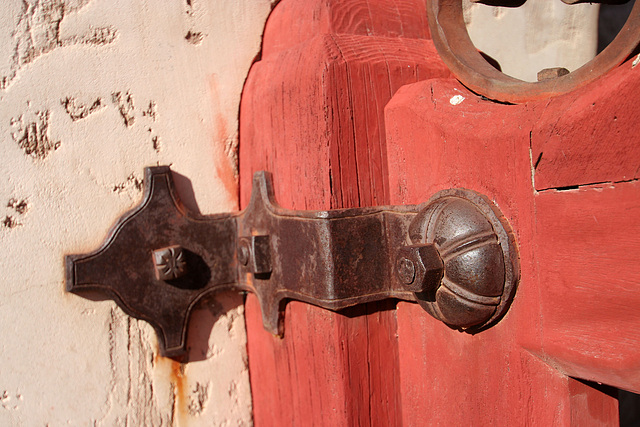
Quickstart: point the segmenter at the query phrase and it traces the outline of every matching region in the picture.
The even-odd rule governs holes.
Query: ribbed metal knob
[[[422,306],[432,315],[450,326],[471,331],[483,328],[501,316],[510,302],[517,281],[518,263],[512,231],[501,216],[496,206],[483,196],[469,190],[447,190],[436,195],[412,223],[410,233],[413,243],[431,243],[437,248],[444,265],[444,273],[440,282],[430,289],[417,295]]]

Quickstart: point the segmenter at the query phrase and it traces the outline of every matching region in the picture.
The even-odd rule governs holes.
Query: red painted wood
[[[279,3],[270,16],[264,33],[262,57],[267,57],[295,46],[323,34],[348,34],[352,35],[414,39],[430,39],[425,2],[418,0],[351,0],[299,1],[284,0]]]
[[[304,177],[305,182],[311,181],[309,193],[301,194],[296,202],[276,193],[282,203],[289,203],[295,209],[314,209],[383,204],[388,198],[385,175],[387,166],[384,139],[383,109],[390,96],[404,83],[414,82],[432,76],[445,76],[449,74],[437,57],[431,41],[423,40],[337,35],[321,35],[298,46],[257,62],[249,75],[242,102],[241,137],[245,145],[241,149],[240,163],[241,171],[253,158],[260,159],[260,166],[274,171],[278,180],[294,183]],[[245,204],[249,193],[241,190],[241,196]],[[276,191],[283,193],[289,189],[276,186]],[[281,157],[295,155],[291,162]]]
[[[569,423],[573,426],[604,425],[619,425],[618,419],[619,417],[616,399],[617,391],[611,387],[594,384],[589,384],[577,380],[569,379],[569,389],[571,397],[571,415]]]
[[[497,203],[514,228],[520,247],[522,279],[510,311],[495,327],[474,336],[455,331],[431,318],[417,304],[388,302],[356,307],[337,314],[296,302],[287,305],[284,338],[274,337],[263,331],[258,303],[249,295],[246,308],[249,358],[255,425],[616,425],[618,401],[606,390],[570,376],[602,382],[638,391],[637,332],[640,326],[638,273],[634,273],[639,194],[636,183],[620,183],[604,188],[585,187],[572,192],[554,189],[600,182],[618,182],[635,178],[640,158],[632,130],[639,109],[632,107],[638,74],[627,64],[582,90],[550,100],[522,105],[504,105],[484,101],[451,79],[435,53],[424,22],[424,3],[419,0],[282,0],[274,10],[265,29],[262,57],[252,68],[243,93],[240,121],[241,204],[247,205],[252,172],[261,169],[273,171],[277,198],[286,208],[311,209],[424,202],[438,190],[461,186],[484,193]]]
[[[640,393],[640,312],[640,251],[640,183],[632,182],[583,187],[569,191],[546,191],[536,196],[536,231],[535,240],[537,261],[540,266],[538,284],[541,294],[541,314],[544,324],[544,333],[539,355],[568,374]]]
[[[565,95],[539,105],[538,121],[532,130],[532,151],[535,168],[535,184],[537,190],[606,182],[615,182],[638,179],[640,171],[640,152],[637,148],[639,139],[636,125],[640,120],[640,109],[635,99],[640,87],[640,68],[633,69],[630,60],[605,77],[579,92]]]
[[[403,417],[405,425],[435,424],[446,425],[466,425],[471,419],[475,425],[520,425],[525,420],[532,425],[566,425],[571,413],[571,402],[567,378],[521,348],[517,339],[523,335],[536,341],[540,323],[540,305],[527,303],[537,299],[538,292],[530,283],[535,272],[532,248],[533,231],[532,224],[533,198],[528,140],[530,131],[519,122],[521,108],[483,101],[455,82],[448,80],[435,80],[403,87],[387,106],[386,116],[389,162],[397,166],[390,168],[390,187],[403,188],[392,201],[396,203],[418,203],[426,200],[437,191],[453,187],[469,188],[485,194],[497,203],[514,228],[521,251],[522,280],[511,308],[503,320],[493,328],[473,336],[456,331],[431,318],[416,304],[402,303],[398,305],[398,327]]]
[[[240,120],[240,188],[242,206],[247,204],[253,171],[263,169],[273,171],[277,198],[286,208],[315,209],[387,204],[389,199],[383,108],[395,91],[404,84],[431,77],[448,76],[449,72],[439,60],[426,31],[424,5],[420,0],[319,1],[282,0],[272,13],[266,26],[262,58],[252,68],[243,93]],[[286,307],[284,339],[273,337],[264,331],[255,299],[249,295],[246,307],[249,361],[255,425],[399,425],[401,421],[396,320],[393,301],[362,306],[337,314],[304,304],[291,303]]]
[[[636,183],[616,184],[605,189],[583,188],[574,192],[560,191],[536,192],[540,170],[536,169],[531,143],[534,132],[563,116],[563,99],[517,106],[501,105],[482,100],[451,80],[432,80],[402,87],[386,107],[386,122],[390,188],[399,190],[390,200],[394,203],[419,203],[441,188],[463,187],[482,192],[495,200],[514,228],[520,248],[522,279],[510,311],[497,326],[474,336],[454,331],[420,313],[420,308],[408,303],[398,304],[398,327],[403,420],[408,426],[427,422],[452,426],[466,423],[512,425],[526,420],[533,425],[585,425],[617,422],[615,398],[569,378],[565,374],[638,390],[638,351],[640,280],[636,271],[638,200],[640,196]],[[601,93],[607,79],[632,85],[624,68],[573,95],[576,105]],[[565,163],[556,162],[556,171],[547,166],[545,174],[561,183],[576,162],[576,156]],[[580,128],[589,133],[593,124],[583,114],[583,124],[571,122],[574,141],[579,141]],[[629,158],[636,158],[639,149],[623,138]],[[614,168],[610,177],[600,167],[600,176],[607,182],[620,171]],[[600,99],[608,103],[607,111],[615,111],[615,99]],[[605,151],[592,147],[590,156]],[[590,145],[583,141],[586,152]]]

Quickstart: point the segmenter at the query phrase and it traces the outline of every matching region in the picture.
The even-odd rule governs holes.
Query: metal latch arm
[[[99,290],[110,296],[128,314],[148,322],[157,330],[161,354],[176,357],[186,351],[186,331],[191,311],[204,295],[228,289],[255,293],[260,303],[265,328],[275,334],[283,334],[282,317],[286,300],[298,300],[336,311],[353,305],[389,298],[418,302],[431,314],[453,327],[474,331],[490,326],[504,313],[513,294],[519,273],[513,235],[494,205],[481,195],[467,190],[451,190],[439,193],[429,203],[418,206],[397,206],[320,211],[294,211],[281,208],[274,199],[271,177],[267,172],[256,172],[251,200],[244,212],[205,216],[192,213],[183,206],[175,190],[170,169],[166,166],[145,169],[145,196],[141,205],[127,214],[114,226],[102,247],[91,254],[66,256],[67,291],[80,294],[90,290]]]

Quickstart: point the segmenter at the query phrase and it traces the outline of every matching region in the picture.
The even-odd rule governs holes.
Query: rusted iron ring
[[[491,99],[504,102],[519,103],[546,98],[571,91],[593,81],[622,63],[631,55],[640,42],[640,1],[635,4],[625,24],[616,37],[605,49],[592,60],[573,72],[553,79],[536,82],[525,82],[502,73],[488,63],[480,54],[469,37],[463,17],[462,0],[427,0],[428,18],[434,44],[442,59],[457,79],[470,89]]]

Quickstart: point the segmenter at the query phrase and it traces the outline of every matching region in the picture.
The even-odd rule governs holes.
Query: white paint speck
[[[449,101],[451,105],[458,105],[462,103],[465,99],[462,95],[455,95]]]
[[[634,60],[632,63],[632,68],[635,68],[640,62],[640,53]]]

